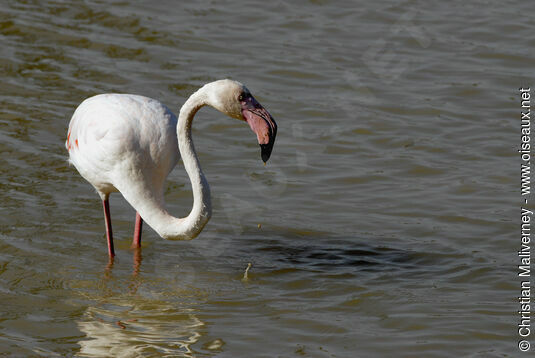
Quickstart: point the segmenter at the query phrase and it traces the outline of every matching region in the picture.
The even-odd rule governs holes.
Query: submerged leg
[[[108,249],[109,257],[112,258],[115,256],[113,241],[113,237],[110,212],[108,197],[103,200],[103,206],[105,218],[106,232],[108,245]]]
[[[143,220],[138,212],[136,212],[136,217],[134,235],[131,247],[134,248],[139,248],[141,247],[141,243],[142,229]]]

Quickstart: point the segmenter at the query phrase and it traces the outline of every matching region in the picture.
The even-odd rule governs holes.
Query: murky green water
[[[5,1],[0,10],[0,204],[0,353],[16,356],[318,357],[518,357],[516,252],[518,248],[519,86],[533,84],[533,25],[529,3],[474,1],[455,5],[445,2],[382,2],[286,1],[244,3],[215,1],[184,5],[179,2],[105,1]],[[227,76],[245,83],[276,119],[280,129],[269,166],[263,167],[255,137],[246,126],[207,108],[197,115],[193,134],[203,168],[210,182],[215,207],[212,219],[198,239],[190,242],[166,242],[146,226],[141,258],[129,249],[135,213],[117,193],[111,200],[117,255],[114,265],[108,265],[102,212],[98,196],[68,163],[64,144],[69,118],[83,98],[102,92],[136,93],[160,99],[177,113],[188,95],[205,83]],[[185,217],[191,205],[191,190],[181,163],[170,176],[166,199],[171,213]],[[248,263],[252,263],[248,281],[241,280]]]

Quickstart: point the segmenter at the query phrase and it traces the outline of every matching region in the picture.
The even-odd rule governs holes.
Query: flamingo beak
[[[270,157],[273,147],[277,131],[277,126],[273,118],[269,113],[253,96],[249,95],[241,101],[241,110],[243,117],[250,127],[256,134],[261,150],[261,157],[264,163],[266,163]]]

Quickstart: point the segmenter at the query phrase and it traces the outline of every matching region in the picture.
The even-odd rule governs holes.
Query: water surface
[[[531,84],[534,43],[528,3],[477,1],[456,5],[435,1],[374,2],[282,1],[241,4],[224,0],[183,5],[165,0],[150,5],[140,1],[6,1],[0,12],[1,71],[0,117],[0,352],[13,356],[332,357],[517,357],[517,284],[515,270],[518,221],[518,87]],[[193,137],[213,193],[214,215],[200,237],[190,242],[168,242],[145,225],[141,256],[130,250],[135,211],[116,193],[111,200],[117,257],[113,265],[108,264],[101,204],[94,190],[68,164],[64,144],[69,119],[80,101],[96,93],[125,92],[159,98],[177,113],[188,95],[204,83],[229,76],[244,83],[276,119],[280,130],[269,165],[263,167],[254,135],[244,124],[204,108],[195,119]],[[166,200],[169,210],[179,217],[188,214],[192,199],[188,180],[180,162],[169,178]],[[248,263],[253,263],[246,280],[242,279]]]

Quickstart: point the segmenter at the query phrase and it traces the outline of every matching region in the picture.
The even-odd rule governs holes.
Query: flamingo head
[[[209,85],[213,86],[208,93],[208,103],[215,108],[233,118],[239,119],[248,123],[252,131],[256,134],[261,150],[261,157],[264,163],[269,159],[272,151],[277,131],[277,125],[273,118],[265,108],[255,99],[247,88],[242,84],[236,81],[226,79],[213,82]]]

